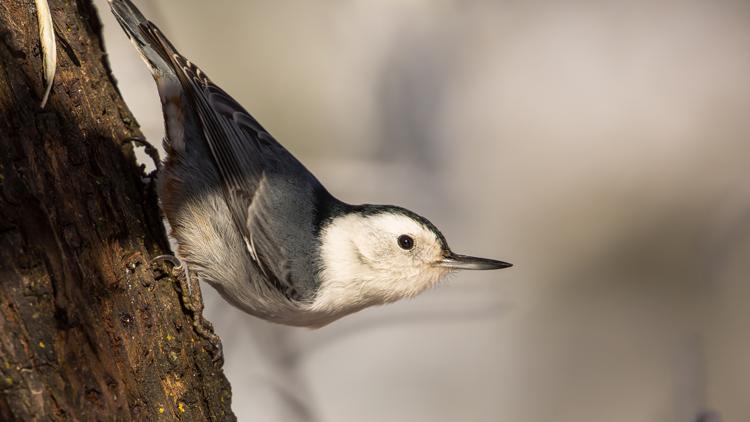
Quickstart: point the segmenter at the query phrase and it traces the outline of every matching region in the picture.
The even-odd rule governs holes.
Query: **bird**
[[[309,170],[273,137],[232,97],[208,78],[196,65],[180,54],[163,33],[128,0],[109,0],[112,12],[148,67],[156,83],[162,106],[166,134],[163,144],[166,156],[158,171],[156,186],[161,208],[177,244],[177,254],[190,273],[213,286],[225,300],[248,314],[279,324],[317,328],[365,308],[412,297],[434,286],[449,273],[459,270],[492,270],[513,266],[507,262],[453,253],[441,232],[426,218],[399,206],[366,204],[352,205],[335,198]]]

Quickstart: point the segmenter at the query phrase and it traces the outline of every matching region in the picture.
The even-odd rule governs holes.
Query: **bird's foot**
[[[224,363],[223,350],[220,338],[214,331],[213,326],[210,322],[203,318],[203,311],[204,307],[200,287],[198,284],[193,289],[193,282],[186,264],[174,255],[161,255],[152,259],[152,265],[161,261],[171,263],[172,267],[170,275],[176,280],[180,289],[183,306],[192,314],[192,323],[194,330],[198,335],[209,343],[213,351],[212,356],[212,361],[220,366]]]
[[[194,329],[199,336],[208,342],[212,350],[211,358],[213,363],[220,367],[223,366],[224,362],[223,348],[220,337],[215,332],[212,324],[201,316],[203,314],[197,314],[198,316],[193,318],[193,325]]]

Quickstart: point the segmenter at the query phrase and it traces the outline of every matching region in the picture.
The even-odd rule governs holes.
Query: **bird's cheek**
[[[365,241],[353,241],[351,246],[354,253],[359,261],[363,264],[371,266],[376,263],[382,260],[381,257],[382,253],[380,253],[378,248],[374,247],[370,247],[373,243],[368,242],[366,238]]]

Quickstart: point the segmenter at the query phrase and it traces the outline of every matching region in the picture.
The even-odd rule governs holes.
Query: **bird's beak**
[[[456,254],[452,252],[436,264],[440,267],[459,270],[491,270],[511,267],[513,265],[506,262],[489,259]]]

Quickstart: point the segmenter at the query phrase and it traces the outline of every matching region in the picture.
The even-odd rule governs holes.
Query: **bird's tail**
[[[149,68],[156,83],[162,103],[165,120],[166,136],[164,142],[164,149],[171,155],[177,152],[186,152],[185,126],[193,124],[198,120],[191,119],[188,115],[191,108],[183,86],[185,79],[184,72],[180,71],[178,60],[188,63],[154,24],[147,19],[143,15],[130,0],[109,0],[112,11],[117,20],[137,49],[140,55]]]
[[[109,0],[111,9],[118,22],[136,47],[142,58],[146,63],[157,81],[162,78],[176,79],[173,61],[171,57],[176,51],[169,41],[162,35],[160,30],[153,23],[146,19],[137,7],[129,0]]]

